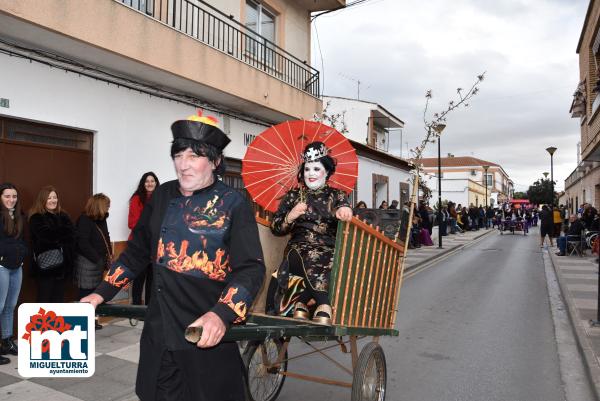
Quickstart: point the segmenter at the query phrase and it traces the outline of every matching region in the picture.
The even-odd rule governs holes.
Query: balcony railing
[[[208,4],[198,0],[117,0],[125,5],[135,9],[197,40],[268,74],[296,88],[316,97],[320,96],[319,77],[319,72],[272,42]]]
[[[583,175],[579,168],[576,168],[565,180],[565,188],[568,188],[577,182],[582,176]]]

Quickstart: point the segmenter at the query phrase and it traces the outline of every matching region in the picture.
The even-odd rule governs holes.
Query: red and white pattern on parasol
[[[355,150],[347,138],[336,129],[318,122],[302,120],[284,122],[266,129],[249,145],[242,162],[242,177],[246,188],[255,202],[267,210],[272,212],[276,211],[280,201],[290,189],[298,187],[297,175],[302,161],[302,152],[307,145],[316,141],[323,142],[329,150],[329,156],[336,160],[336,172],[328,179],[328,185],[350,193],[355,185],[358,172],[358,160]]]

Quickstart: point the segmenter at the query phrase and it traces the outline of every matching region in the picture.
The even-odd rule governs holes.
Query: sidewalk
[[[408,271],[417,268],[434,260],[446,254],[461,248],[475,240],[491,232],[497,232],[497,230],[491,229],[481,229],[477,231],[469,231],[461,234],[459,233],[442,237],[442,249],[438,249],[438,244],[437,227],[434,227],[432,236],[433,246],[424,247],[424,246],[414,249],[409,249],[405,263],[405,271]]]
[[[591,257],[589,249],[584,257],[574,256],[556,256],[557,247],[549,247],[548,251],[560,285],[561,289],[576,336],[577,342],[594,389],[596,397],[600,399],[600,327],[591,327],[590,320],[597,320],[598,294],[598,266],[595,255]]]
[[[84,379],[68,378],[55,379],[43,378],[24,379],[18,375],[16,357],[11,357],[11,364],[0,366],[0,401],[36,401],[40,400],[57,401],[129,401],[138,400],[134,391],[139,353],[139,339],[144,322],[140,322],[133,328],[127,319],[114,319],[104,324],[104,329],[96,331],[96,370],[93,377]],[[414,269],[456,250],[489,233],[497,231],[491,229],[475,231],[443,237],[443,249],[437,248],[437,233],[434,232],[434,246],[417,248],[409,251],[405,266],[407,270]]]

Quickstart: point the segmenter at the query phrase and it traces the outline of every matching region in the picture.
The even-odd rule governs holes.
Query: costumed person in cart
[[[329,150],[324,143],[316,141],[309,144],[304,150],[297,178],[301,186],[287,192],[272,220],[271,229],[275,235],[292,234],[285,251],[283,262],[276,273],[279,290],[276,305],[285,310],[285,305],[293,305],[293,317],[299,319],[306,319],[310,317],[307,305],[312,298],[317,303],[312,320],[324,324],[331,324],[332,311],[329,301],[328,294],[330,275],[332,265],[338,220],[347,221],[351,220],[353,214],[346,195],[342,190],[330,187],[327,180],[335,173],[336,162],[329,154]]]
[[[125,250],[113,264],[103,283],[90,295],[81,300],[95,306],[112,298],[146,268],[149,260],[153,261],[152,295],[140,341],[140,357],[135,391],[142,401],[163,400],[226,401],[245,401],[243,366],[237,344],[220,342],[229,325],[243,320],[263,282],[265,269],[257,227],[251,208],[241,193],[220,181],[217,176],[224,172],[223,150],[230,140],[216,125],[216,120],[206,117],[194,116],[187,120],[176,121],[171,127],[174,139],[171,148],[171,154],[178,179],[166,183],[155,189],[153,196],[146,205]],[[204,328],[198,343],[188,343],[183,335],[188,326]]]

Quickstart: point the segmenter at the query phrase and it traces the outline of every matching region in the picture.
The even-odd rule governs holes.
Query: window
[[[246,0],[246,21],[245,26],[255,32],[260,36],[250,34],[246,41],[246,51],[268,65],[273,65],[274,53],[273,46],[264,40],[265,39],[275,44],[275,15],[264,7],[264,6],[256,1]]]
[[[122,0],[123,3],[128,5],[133,8],[145,13],[148,15],[152,16],[153,14],[153,8],[154,6],[153,1],[155,0]]]
[[[275,18],[274,14],[268,11],[263,5],[251,0],[247,0],[246,5],[246,26],[265,38],[275,43]]]
[[[486,174],[486,185],[489,187],[493,186],[493,175],[491,174]]]
[[[229,171],[224,174],[222,181],[229,186],[238,190],[250,202],[254,212],[260,217],[264,219],[271,221],[272,219],[272,213],[266,210],[256,203],[252,201],[252,197],[246,189],[242,178],[240,174],[236,172]]]

